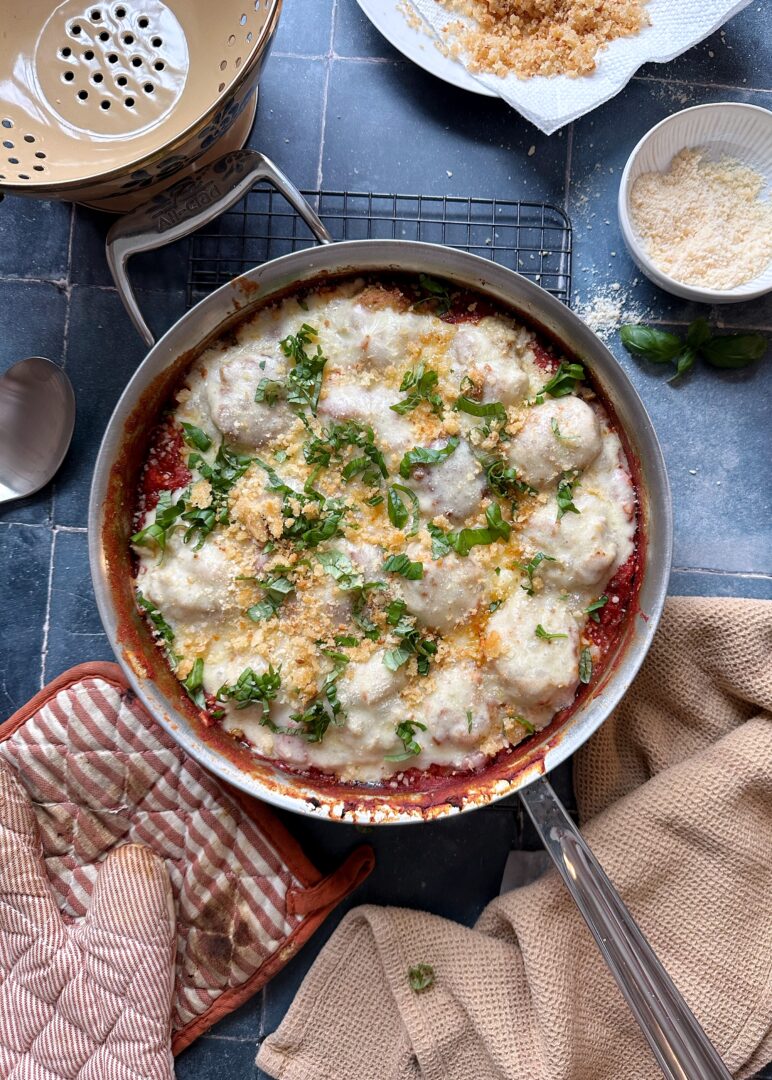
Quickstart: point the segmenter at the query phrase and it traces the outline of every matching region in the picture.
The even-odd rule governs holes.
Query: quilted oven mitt
[[[14,1080],[169,1080],[173,1075],[171,1044],[171,1013],[174,984],[175,917],[170,881],[164,862],[147,847],[129,843],[114,849],[101,865],[86,916],[74,926],[66,925],[54,900],[45,869],[36,819],[27,795],[8,767],[0,758],[0,1077]]]

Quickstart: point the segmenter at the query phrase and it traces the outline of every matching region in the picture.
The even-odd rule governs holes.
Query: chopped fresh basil
[[[433,304],[436,315],[441,317],[449,311],[452,303],[450,293],[446,285],[439,281],[423,273],[419,277],[419,286],[425,295],[416,300],[413,305],[414,309],[422,305]]]
[[[270,664],[268,669],[258,676],[251,667],[247,667],[233,685],[224,684],[217,692],[216,699],[220,702],[232,701],[239,710],[254,704],[260,706],[262,711],[261,724],[269,725],[270,703],[275,698],[281,685],[281,665],[277,670]]]
[[[521,714],[517,714],[510,718],[520,725],[525,730],[528,735],[534,734],[536,730],[535,726]]]
[[[549,642],[560,639],[567,639],[568,635],[565,633],[553,633],[546,631],[541,624],[537,624],[535,632],[536,637]]]
[[[432,965],[421,963],[408,969],[408,980],[411,988],[414,992],[419,993],[431,988],[434,984],[435,980],[435,974]]]
[[[436,372],[430,369],[426,369],[423,363],[419,363],[415,368],[406,372],[400,385],[400,392],[409,394],[403,401],[389,407],[401,416],[414,410],[424,401],[430,405],[432,412],[441,417],[444,410],[442,398],[436,391],[438,383],[438,376]]]
[[[575,505],[573,501],[573,488],[576,482],[576,477],[569,479],[568,475],[564,475],[559,481],[556,494],[557,510],[557,520],[559,520],[568,512],[580,514],[579,510]]]
[[[388,501],[387,506],[389,521],[397,528],[403,529],[410,522],[410,527],[406,535],[411,536],[415,535],[418,530],[420,512],[419,501],[415,493],[409,487],[399,484],[393,484],[388,491]],[[405,495],[412,506],[410,512],[406,507],[401,495]]]
[[[514,565],[527,575],[527,584],[521,584],[521,588],[529,595],[534,595],[535,592],[533,579],[536,571],[543,561],[556,561],[555,558],[539,551],[526,564],[518,563]]]
[[[500,423],[506,422],[507,418],[507,414],[505,406],[501,402],[482,403],[468,397],[460,395],[454,404],[454,409],[476,417],[482,417],[495,420]]]
[[[604,608],[609,599],[607,595],[604,594],[588,605],[584,610],[587,615],[596,623],[600,623],[600,610]]]
[[[183,422],[182,425],[184,439],[189,445],[203,452],[209,450],[212,444],[211,440],[201,428],[189,423]]]
[[[269,379],[264,377],[260,379],[255,392],[254,401],[257,403],[264,403],[270,405],[274,405],[283,395],[285,389],[282,383],[276,380]]]
[[[181,683],[190,698],[199,709],[205,710],[207,706],[203,684],[204,663],[203,658],[198,657],[195,661],[189,674]]]
[[[326,552],[319,553],[317,557],[325,572],[329,574],[343,591],[350,591],[362,586],[362,575],[354,567],[346,553],[334,550]]]
[[[409,580],[418,580],[423,578],[423,563],[411,561],[409,557],[404,552],[396,555],[390,556],[386,559],[383,565],[383,570],[387,572],[398,574]]]
[[[386,760],[395,761],[405,760],[418,755],[422,752],[422,748],[419,743],[415,740],[415,730],[426,731],[428,727],[419,721],[408,720],[402,722],[396,727],[395,732],[398,738],[402,741],[404,748],[404,752],[392,755],[386,755]]]
[[[557,419],[552,416],[551,423],[551,429],[556,439],[563,443],[570,443],[576,441],[577,436],[566,436],[561,434]]]
[[[283,494],[282,508],[283,526],[282,537],[290,540],[299,548],[314,547],[325,541],[341,534],[341,522],[350,509],[341,499],[326,497],[314,489],[310,482],[306,483],[303,491],[298,491],[286,484],[270,466],[258,457],[255,461],[268,475],[268,488]],[[312,516],[306,512],[306,508],[313,503],[318,505]]]
[[[547,383],[539,390],[539,395],[548,394],[556,399],[573,393],[580,381],[584,380],[585,376],[584,368],[581,364],[561,362],[557,370]]]
[[[512,467],[508,468],[503,458],[492,457],[483,460],[488,486],[493,492],[501,497],[513,499],[518,495],[524,494],[529,495],[537,495],[537,490],[518,478],[516,470]]]
[[[467,710],[466,713],[467,725],[467,729],[468,733],[471,733],[473,729],[473,715],[472,710]]]
[[[171,649],[175,638],[174,632],[163,616],[160,610],[152,601],[145,597],[141,590],[137,590],[136,597],[136,602],[152,626],[154,635],[161,643],[170,662],[175,667],[181,658]]]
[[[214,462],[210,465],[197,453],[190,454],[187,465],[192,469],[196,468],[200,475],[209,482],[211,493],[211,500],[208,506],[204,508],[189,506],[180,518],[188,525],[184,537],[184,542],[189,543],[196,538],[195,550],[200,549],[207,537],[218,524],[225,525],[229,524],[228,497],[235,483],[246,473],[253,460],[250,456],[238,454],[223,442],[219,448]]]
[[[409,660],[414,655],[416,659],[417,673],[422,676],[428,675],[431,659],[437,654],[437,644],[430,639],[422,636],[416,626],[415,618],[407,614],[404,607],[395,624],[389,616],[392,633],[399,639],[400,643],[397,647],[386,652],[383,659],[384,664],[390,671],[395,671]]]
[[[324,368],[328,359],[323,355],[320,345],[316,343],[316,353],[311,355],[306,352],[306,348],[318,335],[316,329],[304,322],[296,335],[289,335],[279,343],[284,355],[294,361],[294,366],[287,375],[287,402],[303,408],[307,407],[316,415]]]
[[[163,553],[165,549],[169,533],[178,523],[178,520],[185,510],[185,500],[189,492],[185,491],[176,503],[172,502],[172,492],[164,491],[160,494],[156,507],[155,521],[131,536],[131,543],[143,547],[153,544]]]
[[[496,611],[502,606],[503,600],[497,599],[489,603],[488,609],[491,614]]]
[[[428,529],[432,538],[432,556],[439,559],[451,549],[461,556],[467,556],[473,546],[488,545],[499,540],[508,540],[511,533],[511,525],[503,519],[499,503],[492,502],[486,509],[485,515],[487,526],[479,528],[464,528],[443,533],[437,526],[429,525]]]
[[[404,479],[408,479],[413,469],[422,465],[435,465],[443,462],[452,455],[460,443],[460,439],[456,436],[451,436],[443,447],[432,449],[425,447],[415,447],[404,455],[401,461],[399,469],[400,474]]]
[[[584,684],[588,684],[592,678],[593,666],[590,648],[586,647],[581,650],[579,665],[579,679]]]
[[[388,624],[395,627],[406,612],[407,606],[404,600],[400,599],[395,599],[389,603],[386,610]]]
[[[246,614],[252,621],[257,622],[269,619],[276,616],[280,607],[294,590],[295,586],[284,574],[290,571],[290,567],[276,567],[272,576],[257,582],[264,592],[264,599],[248,608]]]
[[[345,712],[337,694],[337,681],[343,671],[344,663],[337,663],[335,668],[325,676],[320,691],[302,712],[292,714],[291,719],[299,728],[282,729],[283,733],[299,735],[310,742],[321,742],[330,724],[339,725],[345,721]]]

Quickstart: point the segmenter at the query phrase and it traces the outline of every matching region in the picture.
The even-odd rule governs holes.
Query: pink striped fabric
[[[99,866],[113,849],[131,842],[149,845],[165,862],[176,907],[176,974],[172,1004],[172,1028],[178,1032],[209,1011],[224,992],[244,984],[278,952],[305,917],[287,913],[287,889],[303,888],[269,839],[247,813],[152,721],[130,693],[101,678],[86,678],[53,696],[0,746],[0,757],[13,767],[31,798],[42,841],[45,870],[66,924],[87,935],[86,913],[93,904]],[[0,1016],[8,1016],[2,981],[3,958],[0,954]],[[12,1075],[5,1070],[3,1039],[0,1035],[0,1076]],[[100,1077],[124,1076],[103,1071]],[[19,1024],[11,1025],[23,1038]]]

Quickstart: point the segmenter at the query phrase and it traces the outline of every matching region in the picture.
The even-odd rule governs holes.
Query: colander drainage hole
[[[92,50],[88,50],[84,52],[83,57],[86,60],[92,60],[94,57],[94,53]]]
[[[29,134],[28,134],[24,136],[24,141],[28,143],[34,143],[35,141],[35,137]]]
[[[165,64],[161,61],[156,61],[153,66],[156,71],[160,71],[164,70]]]
[[[41,165],[37,165],[33,166],[34,171],[40,171],[40,172],[44,171],[44,167]]]
[[[101,10],[95,9],[90,12],[90,18],[94,21],[99,21],[101,18]]]
[[[247,19],[247,18],[246,14],[242,14],[240,18],[240,22],[241,26],[246,25]]]
[[[134,40],[135,40],[133,35],[129,33],[125,33],[122,39],[124,43],[128,45],[133,44]]]
[[[110,36],[107,31],[103,31],[98,34],[100,40],[104,42],[108,41]]]
[[[102,100],[100,104],[100,107],[104,110],[108,110],[110,107],[110,101],[108,100]]]
[[[128,80],[125,76],[119,76],[116,80],[117,84],[122,87],[126,85]]]
[[[74,35],[78,35],[81,33],[81,29],[80,25],[76,24],[71,27],[71,33]]]
[[[18,159],[14,157],[10,157],[7,159],[9,163],[14,165],[19,164],[19,159]]]
[[[28,174],[21,173],[19,174],[18,174],[20,179],[26,180],[30,179]]]
[[[125,99],[125,103],[126,107],[131,108],[135,105],[135,101],[133,97],[128,97]]]
[[[12,141],[8,140],[4,140],[3,143],[3,147],[7,149],[12,149],[14,148],[14,144]]]
[[[2,119],[2,127],[8,129],[13,128],[13,122],[9,119]]]
[[[99,72],[95,72],[92,77],[93,82],[97,84],[103,82],[103,75]]]
[[[85,101],[88,97],[88,91],[84,90],[80,90],[77,95],[81,101]]]
[[[46,159],[46,155],[43,151],[39,151],[35,153],[35,157],[39,159]]]
[[[108,63],[112,64],[117,63],[118,59],[117,54],[112,53],[107,56]]]
[[[123,7],[118,7],[115,11],[116,17],[120,19],[124,18],[126,14],[126,9]]]
[[[62,58],[67,58],[71,56],[72,52],[70,47],[65,46],[61,50],[60,54]]]
[[[149,20],[145,17],[143,17],[138,20],[138,26],[143,29],[146,29],[149,25]]]
[[[140,57],[136,56],[131,59],[131,63],[134,67],[138,67],[142,65],[142,61]]]
[[[152,84],[150,83],[146,83],[143,88],[146,93],[150,94],[154,92],[154,88]]]
[[[152,39],[152,43],[153,47],[158,48],[163,44],[163,39],[157,36]]]
[[[64,80],[69,82],[74,80],[74,73],[71,71],[66,71],[63,76]]]

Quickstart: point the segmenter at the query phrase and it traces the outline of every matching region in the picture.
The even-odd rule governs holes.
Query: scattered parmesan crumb
[[[737,160],[725,158],[717,162],[707,160],[705,148],[683,150],[673,159],[666,173],[651,172],[638,177],[633,186],[630,199],[633,222],[651,259],[659,269],[681,282],[714,289],[727,290],[750,280],[764,271],[772,259],[772,201],[759,198],[765,184],[764,176]]]
[[[532,156],[536,153],[536,149],[535,145],[531,145],[528,150],[528,156]]]

